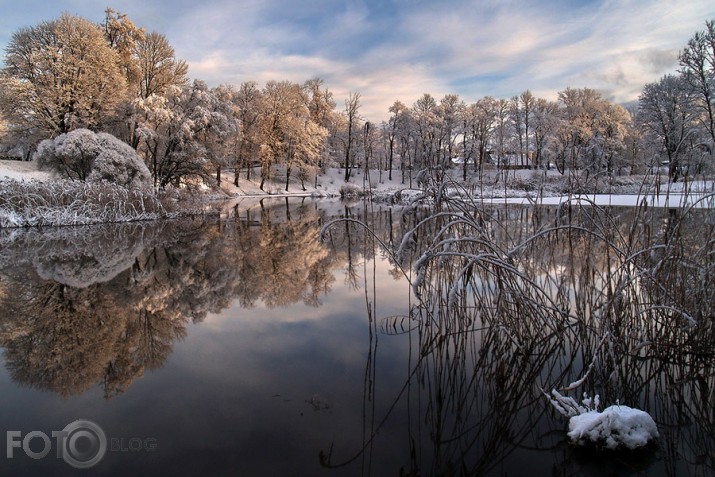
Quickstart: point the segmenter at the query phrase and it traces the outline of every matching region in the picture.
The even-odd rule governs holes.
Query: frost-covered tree
[[[613,104],[603,98],[599,92],[588,88],[577,89],[569,88],[558,93],[561,106],[559,113],[562,119],[559,127],[563,129],[561,136],[568,139],[563,151],[568,153],[571,169],[586,169],[597,172],[602,171],[612,172],[619,153],[625,149],[624,141],[630,116],[624,108]]]
[[[477,145],[478,156],[478,160],[475,166],[482,167],[487,159],[487,151],[493,136],[497,102],[492,96],[487,96],[478,100],[474,105],[474,139]]]
[[[439,153],[438,147],[438,143],[442,133],[442,125],[438,113],[438,106],[436,101],[431,94],[425,93],[412,105],[412,115],[414,120],[413,124],[415,133],[414,138],[416,142],[414,150],[415,154],[414,158],[416,166],[420,169],[431,168],[437,164],[437,157]]]
[[[95,161],[87,180],[92,181],[108,181],[132,188],[144,187],[151,183],[151,175],[144,162],[130,146],[108,133],[96,133],[98,144],[99,142],[100,151]]]
[[[292,169],[298,169],[303,191],[305,191],[305,179],[312,175],[317,173],[319,160],[322,158],[328,133],[325,128],[304,117],[291,117],[286,126],[285,134],[289,143],[284,162],[286,169],[286,181],[285,188],[287,192]]]
[[[131,66],[129,89],[130,96],[128,101],[124,103],[120,114],[122,119],[116,134],[137,149],[141,139],[137,132],[139,125],[139,119],[137,115],[137,100],[146,102],[151,96],[162,97],[171,95],[176,88],[185,88],[188,84],[187,72],[188,68],[185,62],[176,58],[174,50],[164,35],[156,32],[146,33],[142,32],[134,36],[131,46],[122,47],[122,42],[117,48],[121,55],[131,55],[125,62],[129,62]],[[130,53],[123,52],[128,48],[132,48]]]
[[[533,162],[534,167],[538,169],[548,167],[547,149],[557,123],[556,118],[558,110],[558,104],[543,98],[537,98],[534,103],[531,122],[534,139],[533,144],[534,153]]]
[[[176,58],[174,49],[163,34],[156,32],[151,32],[138,39],[136,49],[141,76],[138,87],[138,96],[145,99],[152,95],[164,95],[168,93],[170,88],[176,86],[184,86],[188,84],[188,66],[185,61]]]
[[[384,131],[387,140],[388,156],[388,162],[387,166],[389,171],[389,180],[392,181],[392,174],[394,158],[397,149],[399,145],[399,134],[407,125],[405,118],[406,112],[408,108],[401,101],[396,101],[389,107],[389,112],[392,114]],[[403,170],[405,169],[401,166]]]
[[[232,106],[223,100],[204,83],[197,80],[192,85],[181,88],[173,85],[166,96],[151,95],[145,99],[136,99],[134,105],[134,114],[138,125],[137,134],[140,139],[138,151],[143,157],[152,174],[155,187],[163,189],[171,184],[177,185],[200,182],[213,183],[213,171],[224,161],[226,152],[222,146],[228,135],[235,133],[236,129],[235,118],[231,117]]]
[[[105,9],[105,21],[99,25],[104,33],[105,38],[109,46],[116,51],[119,57],[120,64],[120,68],[124,74],[128,87],[128,89],[131,93],[137,89],[142,73],[138,58],[138,43],[146,40],[145,32],[143,28],[139,28],[130,20],[126,14],[117,12],[110,8]]]
[[[694,106],[695,100],[695,92],[686,78],[680,76],[666,75],[659,82],[647,84],[644,88],[639,100],[637,120],[649,144],[657,145],[655,152],[657,158],[664,152],[669,165],[669,176],[673,181],[677,180],[681,166],[681,158],[685,156],[691,148],[689,139],[695,141],[697,134],[696,128],[697,110]]]
[[[696,32],[680,55],[681,70],[686,80],[692,86],[696,98],[695,105],[700,112],[698,119],[702,126],[708,132],[711,148],[715,146],[715,18],[706,22],[706,27],[705,31]]]
[[[96,25],[82,18],[63,13],[60,18],[42,23],[33,27],[23,28],[14,33],[6,50],[4,66],[0,75],[0,109],[18,135],[33,134],[37,137],[52,137],[83,127],[99,131],[114,118],[118,104],[125,98],[126,82],[120,67],[120,57],[108,44],[101,29]]]
[[[264,110],[261,116],[261,144],[260,148],[261,180],[260,186],[261,191],[270,176],[271,168],[274,164],[283,160],[289,153],[292,141],[288,131],[292,116],[308,115],[308,111],[301,87],[297,84],[286,81],[269,81],[263,90]]]
[[[304,89],[306,93],[311,120],[316,124],[330,131],[334,117],[333,111],[336,106],[336,103],[333,97],[333,93],[326,87],[323,79],[315,77],[305,82]]]
[[[496,160],[498,162],[503,159],[507,151],[508,141],[510,137],[511,128],[510,117],[510,101],[502,98],[503,99],[497,99],[494,105],[494,125],[493,142],[492,142]]]
[[[462,145],[464,156],[464,161],[462,166],[463,172],[463,179],[466,180],[467,163],[474,161],[474,171],[481,171],[487,159],[487,152],[493,136],[498,102],[492,97],[488,96],[480,99],[475,103],[471,104],[466,107],[463,118],[463,134]]]
[[[241,84],[234,97],[234,103],[238,109],[240,135],[234,151],[235,165],[234,185],[239,186],[239,173],[243,167],[246,171],[246,179],[250,179],[253,164],[259,157],[261,136],[260,119],[264,109],[262,93],[255,81],[246,81]]]
[[[459,130],[460,119],[466,104],[455,94],[446,94],[440,101],[438,108],[438,115],[443,125],[438,145],[438,148],[441,152],[439,161],[444,165],[447,165],[454,154],[455,143]]]
[[[40,167],[54,170],[63,176],[73,180],[100,181],[108,181],[132,188],[142,187],[149,184],[151,177],[148,169],[142,160],[130,146],[108,133],[95,133],[86,129],[77,129],[61,135],[54,139],[48,139],[41,142],[34,156]]]
[[[279,82],[269,81],[262,92],[264,110],[260,117],[260,133],[261,189],[263,189],[265,182],[270,176],[271,167],[275,164],[283,164],[286,169],[286,190],[288,185],[292,171],[298,168],[304,180],[305,175],[316,170],[318,161],[322,157],[328,130],[312,121],[305,90],[299,84],[286,81]]]
[[[308,102],[308,106],[312,122],[326,129],[329,134],[328,139],[325,143],[325,148],[318,162],[318,167],[322,168],[327,157],[330,137],[334,135],[336,120],[336,112],[334,111],[336,103],[333,97],[333,93],[326,87],[323,79],[315,77],[305,82],[304,87]]]
[[[345,170],[344,179],[347,183],[350,178],[350,169],[355,161],[355,150],[358,135],[356,131],[360,128],[361,117],[359,115],[359,110],[361,106],[360,99],[362,95],[358,92],[351,92],[345,102],[345,108],[344,112],[346,128],[344,143],[344,161],[343,166]]]
[[[531,152],[530,142],[531,136],[531,130],[533,115],[536,99],[530,91],[526,89],[519,97],[519,102],[517,108],[519,112],[518,116],[521,123],[517,129],[523,134],[519,137],[520,151],[520,155],[523,165],[525,158],[528,159]]]

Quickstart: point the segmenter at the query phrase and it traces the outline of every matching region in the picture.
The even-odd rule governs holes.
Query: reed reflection
[[[368,419],[362,449],[325,449],[321,456],[323,466],[340,467],[362,458],[368,467],[381,431],[404,408],[409,416],[404,438],[410,450],[400,458],[403,475],[487,475],[502,472],[514,452],[530,453],[547,471],[601,475],[603,460],[566,444],[565,421],[554,413],[544,395],[554,388],[577,397],[598,394],[607,406],[619,402],[649,411],[662,431],[659,447],[639,453],[607,457],[612,472],[654,472],[663,475],[707,475],[715,471],[715,424],[713,392],[715,388],[714,313],[715,262],[713,252],[715,224],[708,212],[692,210],[604,209],[576,202],[560,208],[483,208],[454,203],[437,210],[406,232],[391,254],[396,265],[415,272],[410,279],[418,299],[407,314],[380,319],[374,330],[388,334],[405,334],[411,343],[411,364],[403,389],[392,403],[373,404],[365,409],[389,409]],[[367,368],[377,359],[371,345]],[[364,397],[368,403],[378,394],[372,389]]]

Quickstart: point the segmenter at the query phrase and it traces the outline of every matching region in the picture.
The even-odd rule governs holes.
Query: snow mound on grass
[[[34,161],[29,162],[25,161],[7,160],[0,160],[0,179],[25,180],[35,180],[46,181],[53,178],[53,174],[47,171],[40,171],[36,162]]]
[[[573,443],[583,445],[589,442],[604,446],[609,449],[614,449],[621,447],[633,450],[647,445],[650,441],[658,438],[659,434],[655,423],[650,415],[644,411],[621,405],[615,405],[605,409],[603,412],[591,411],[571,417],[569,421],[569,430],[568,435]]]

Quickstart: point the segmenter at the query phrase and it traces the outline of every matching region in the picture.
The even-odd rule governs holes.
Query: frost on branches
[[[45,140],[40,143],[34,157],[40,167],[55,170],[63,176],[75,180],[95,182],[105,181],[115,183],[130,188],[140,188],[149,184],[151,180],[150,172],[142,160],[130,146],[108,133],[95,133],[86,129],[77,129],[52,139]]]

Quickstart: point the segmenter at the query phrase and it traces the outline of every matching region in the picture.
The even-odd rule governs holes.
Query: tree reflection
[[[52,229],[45,233],[33,231],[4,238],[6,245],[0,251],[0,342],[5,349],[6,366],[15,382],[67,396],[79,394],[99,383],[107,398],[123,392],[145,371],[161,367],[171,353],[175,342],[184,338],[188,324],[201,322],[208,314],[220,312],[237,299],[244,308],[260,303],[268,307],[280,307],[299,302],[312,306],[320,306],[320,296],[330,291],[335,271],[351,253],[343,247],[333,251],[320,243],[318,231],[324,219],[316,208],[303,205],[292,209],[287,202],[285,211],[261,204],[260,211],[216,222],[190,221],[65,229]],[[253,217],[261,215],[258,227]]]

